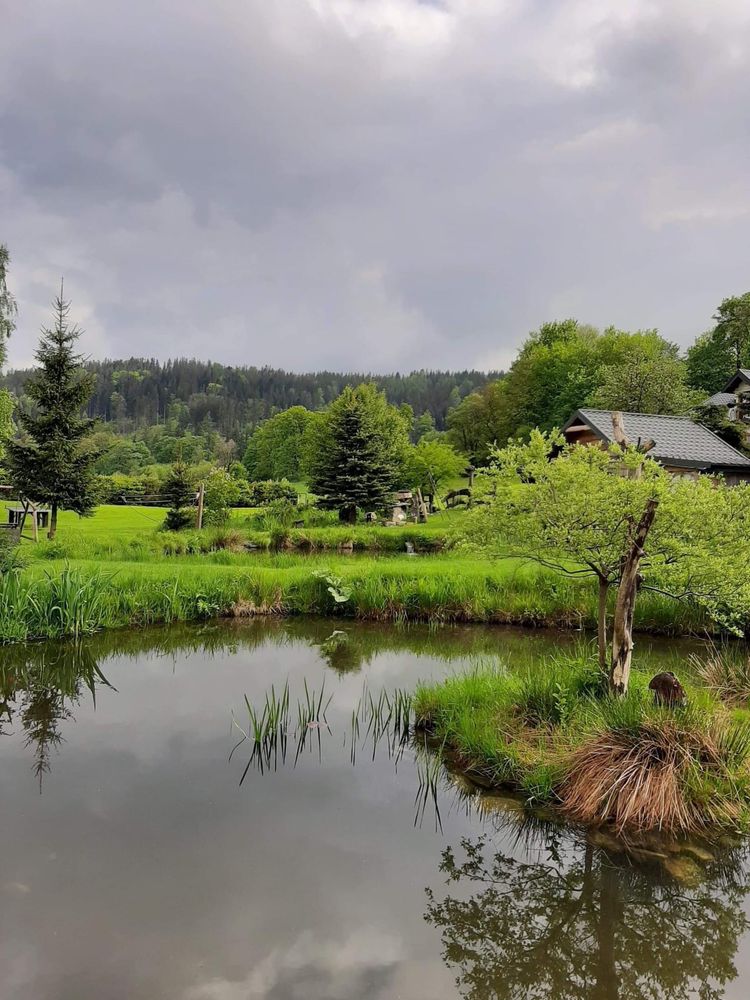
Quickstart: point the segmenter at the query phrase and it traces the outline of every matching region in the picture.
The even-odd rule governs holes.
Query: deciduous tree
[[[558,433],[533,432],[528,444],[512,443],[497,452],[487,477],[493,487],[486,503],[466,518],[465,537],[470,543],[504,556],[523,556],[564,575],[596,580],[598,588],[598,639],[600,666],[608,671],[612,689],[621,693],[627,689],[632,651],[632,625],[638,591],[645,589],[701,604],[715,619],[737,629],[750,613],[750,587],[743,569],[750,535],[750,486],[731,487],[703,476],[697,480],[673,480],[659,465],[632,446],[603,448],[564,445]],[[609,660],[607,618],[609,589],[616,588],[615,628]]]

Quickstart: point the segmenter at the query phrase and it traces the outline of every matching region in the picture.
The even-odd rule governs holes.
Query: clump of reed
[[[746,706],[750,701],[750,656],[745,648],[736,648],[712,646],[706,656],[693,653],[689,658],[691,665],[706,687],[710,690],[722,701],[729,705],[736,707]]]
[[[658,830],[672,834],[698,833],[711,826],[736,827],[747,814],[748,801],[747,764],[750,753],[750,724],[731,720],[725,715],[688,708],[654,713],[640,705],[619,706],[605,703],[602,710],[602,729],[585,740],[570,756],[566,776],[558,792],[561,808],[572,819],[589,825],[608,824],[619,834]]]

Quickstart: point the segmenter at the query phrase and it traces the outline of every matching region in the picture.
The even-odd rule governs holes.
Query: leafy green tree
[[[716,322],[714,329],[701,335],[687,351],[687,371],[690,385],[711,394],[721,390],[739,367],[750,367],[750,292],[724,299],[718,308],[714,318]]]
[[[729,487],[706,476],[693,480],[673,480],[658,464],[631,447],[613,446],[608,450],[580,445],[564,445],[559,435],[533,431],[528,444],[513,442],[497,452],[486,478],[491,486],[486,501],[468,516],[463,529],[467,542],[499,555],[528,558],[566,576],[595,580],[599,589],[598,636],[600,666],[609,673],[610,687],[619,694],[627,689],[633,647],[632,632],[638,591],[648,590],[701,604],[716,620],[737,628],[750,611],[750,584],[736,553],[746,551],[750,528],[750,486]],[[611,649],[608,661],[608,598],[611,588],[616,588]]]
[[[48,538],[55,538],[59,509],[69,509],[84,517],[93,513],[97,500],[97,487],[94,466],[99,455],[87,445],[96,421],[81,415],[94,390],[95,377],[84,369],[81,357],[75,353],[74,346],[80,334],[78,327],[68,322],[70,304],[63,299],[62,290],[55,302],[55,326],[43,330],[36,356],[40,366],[25,384],[25,391],[35,408],[20,412],[18,420],[25,437],[7,444],[7,460],[12,482],[20,494],[34,502],[48,504],[51,509]]]
[[[724,386],[735,373],[736,365],[729,345],[716,335],[716,331],[708,331],[700,336],[688,350],[686,364],[687,380],[690,386],[707,394],[713,394],[722,390]]]
[[[481,463],[486,462],[494,445],[503,445],[514,432],[513,418],[507,400],[507,380],[503,379],[489,384],[478,391],[469,394],[453,409],[449,412],[447,420],[449,441],[459,450],[467,454],[473,463]]]
[[[303,406],[294,406],[275,415],[262,423],[254,432],[248,442],[243,461],[247,469],[249,478],[257,480],[280,479],[299,480],[301,475],[302,454],[304,434],[312,419],[312,413]]]
[[[226,470],[216,469],[204,481],[204,524],[221,525],[229,522],[231,513],[230,508],[238,505],[240,499],[241,491],[239,484]]]
[[[338,509],[340,520],[354,522],[358,509],[382,509],[403,477],[408,444],[408,432],[402,414],[387,402],[384,394],[372,384],[364,384],[354,389],[347,387],[313,426],[314,435],[309,444],[310,488],[318,497],[320,506],[326,509]]]
[[[15,318],[17,311],[17,305],[14,297],[7,287],[7,275],[10,264],[10,256],[6,245],[0,243],[0,369],[4,365],[6,357],[6,342],[15,328]]]
[[[746,366],[750,360],[750,292],[741,295],[725,298],[720,305],[714,317],[716,321],[715,332],[720,343],[724,345],[729,352],[735,369]]]
[[[139,471],[152,462],[152,456],[146,444],[142,441],[138,442],[125,438],[114,438],[102,449],[102,453],[96,462],[96,471],[103,475],[111,475],[119,472],[127,475],[131,475]]]
[[[687,384],[685,363],[675,354],[637,349],[621,362],[603,365],[599,370],[597,377],[599,383],[589,400],[592,405],[606,409],[655,414],[684,414],[699,402],[703,395],[690,389]]]
[[[416,445],[426,434],[432,434],[435,430],[435,423],[432,414],[426,411],[419,416],[415,418],[413,424],[412,439]]]
[[[459,476],[464,472],[466,465],[466,457],[460,454],[446,441],[423,439],[409,449],[407,460],[407,479],[411,487],[421,489],[423,494],[434,496],[445,481]]]
[[[710,405],[703,405],[695,408],[695,419],[733,447],[742,452],[747,452],[748,444],[745,434],[745,429],[743,424],[729,420],[726,407]]]

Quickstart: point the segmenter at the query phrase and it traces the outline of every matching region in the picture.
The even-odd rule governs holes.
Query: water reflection
[[[441,932],[443,960],[457,972],[456,982],[462,996],[476,1000],[555,997],[576,1000],[678,1000],[689,997],[716,1000],[724,995],[724,986],[738,975],[734,963],[740,939],[749,924],[742,905],[750,889],[750,881],[740,850],[729,851],[700,870],[692,868],[693,883],[675,879],[666,871],[661,858],[636,863],[623,852],[597,847],[580,834],[547,827],[531,839],[544,842],[533,860],[494,847],[488,836],[462,838],[459,849],[444,848],[440,868],[451,890],[442,895],[428,887],[425,920]]]
[[[98,665],[90,646],[84,642],[39,643],[41,644],[11,646],[4,649],[0,666],[0,734],[9,734],[15,720],[19,721],[25,735],[25,746],[31,750],[33,757],[33,770],[42,792],[44,776],[50,773],[53,757],[63,742],[62,723],[73,718],[73,710],[86,690],[95,704],[97,684],[108,684]]]
[[[376,626],[303,620],[242,622],[100,635],[79,644],[53,643],[3,649],[0,665],[1,795],[5,809],[0,831],[0,1000],[150,1000],[157,995],[192,1000],[302,999],[451,1000],[456,997],[665,999],[745,997],[742,979],[733,987],[734,963],[747,963],[744,859],[737,853],[692,865],[676,854],[641,862],[551,823],[533,823],[519,803],[480,792],[449,771],[428,743],[403,728],[406,705],[393,700],[394,689],[412,690],[416,680],[441,677],[492,653],[512,664],[529,664],[558,644],[558,636],[510,630]],[[258,730],[272,685],[269,716],[285,723],[269,727],[239,789],[255,744],[246,698],[255,709]],[[228,753],[240,734],[231,728],[231,710],[248,735],[227,765]],[[655,642],[650,654],[664,666],[685,647],[663,653]],[[688,881],[673,879],[679,862]]]

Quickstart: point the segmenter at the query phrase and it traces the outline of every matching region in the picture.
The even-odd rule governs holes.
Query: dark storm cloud
[[[63,270],[92,354],[186,355],[296,368],[391,368],[506,364],[527,330],[557,314],[628,327],[655,325],[683,344],[706,326],[719,299],[747,288],[746,228],[750,202],[745,166],[750,148],[745,108],[750,72],[748,9],[742,0],[616,4],[611,0],[442,0],[289,0],[283,4],[225,0],[210,5],[172,0],[93,1],[18,4],[4,15],[0,52],[0,238],[11,246],[22,324],[10,354],[17,363],[29,359],[34,334]]]

